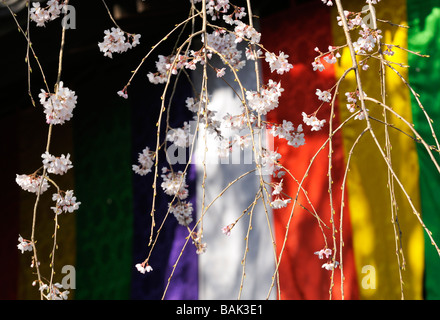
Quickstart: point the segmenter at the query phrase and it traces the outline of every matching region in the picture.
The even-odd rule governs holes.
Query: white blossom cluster
[[[174,75],[177,74],[178,70],[184,68],[190,70],[195,70],[198,63],[205,64],[205,54],[208,59],[212,58],[213,51],[221,55],[230,65],[232,67],[238,70],[244,67],[246,63],[242,58],[242,52],[237,49],[237,37],[233,34],[227,33],[223,30],[219,29],[207,34],[206,44],[210,49],[207,50],[203,48],[197,51],[190,50],[188,56],[182,55],[183,54],[166,56],[158,55],[158,59],[155,64],[156,66],[156,72],[149,72],[147,76],[150,82],[154,84],[159,84],[167,82],[169,72]],[[222,77],[225,73],[225,68],[219,68],[217,71],[217,77]],[[202,42],[205,43],[204,37],[202,37]]]
[[[290,145],[296,148],[305,144],[305,140],[303,131],[302,124],[299,124],[295,130],[293,123],[289,121],[283,120],[282,125],[272,125],[271,132],[274,137],[278,137],[282,139],[286,139],[288,141],[288,145]]]
[[[291,200],[289,199],[283,199],[279,197],[276,197],[275,200],[272,201],[270,205],[271,205],[272,208],[277,209],[283,208],[287,206],[288,202],[289,204]]]
[[[284,90],[281,86],[280,82],[278,83],[270,79],[267,85],[262,87],[259,92],[257,91],[246,91],[246,98],[248,102],[249,107],[253,110],[255,110],[258,114],[265,115],[272,110],[278,107],[278,101],[281,94]]]
[[[265,55],[265,61],[268,62],[271,70],[271,72],[277,71],[278,74],[284,74],[284,72],[289,72],[293,67],[293,65],[289,63],[287,59],[290,56],[280,51],[279,55],[277,57],[274,53],[266,52]]]
[[[312,127],[311,130],[312,131],[319,131],[324,125],[326,121],[327,120],[320,120],[314,115],[310,116],[310,117],[304,112],[302,112],[303,120],[303,122],[307,125]]]
[[[226,226],[221,229],[222,233],[226,235],[226,236],[230,236],[232,229],[235,225],[235,223],[232,223]]]
[[[319,90],[321,89],[316,89],[316,91],[315,93],[318,97],[318,99],[324,102],[330,102],[332,97],[330,92],[325,90],[323,91]]]
[[[376,3],[380,2],[380,0],[366,0],[366,3],[368,4],[372,3],[370,4],[378,4]]]
[[[68,294],[71,293],[67,290],[61,291],[63,288],[62,284],[58,283],[56,283],[49,285],[43,283],[40,287],[39,290],[44,293],[45,290],[47,292],[44,294],[48,301],[49,300],[67,300],[68,298]]]
[[[222,13],[226,13],[229,9],[230,7],[229,0],[210,0],[206,1],[206,13],[212,17],[212,20],[216,20],[220,15]]]
[[[319,251],[317,251],[313,254],[318,255],[319,259],[324,259],[324,255],[326,259],[329,259],[332,253],[332,250],[328,248],[324,248],[326,249],[322,249]],[[328,261],[322,265],[322,269],[323,268],[330,271],[336,269],[339,264],[339,262],[337,261]]]
[[[140,163],[136,165],[132,165],[132,170],[136,173],[142,176],[143,176],[151,172],[151,169],[154,164],[153,157],[154,159],[154,153],[150,151],[149,147],[147,145],[142,151],[142,153],[139,153],[138,158],[138,163]]]
[[[174,56],[166,57],[162,55],[158,55],[159,60],[155,62],[157,71],[156,73],[148,73],[148,78],[151,83],[156,84],[165,83],[167,80],[167,71],[169,67],[170,69],[171,63],[171,58],[175,57]]]
[[[166,136],[166,140],[171,142],[175,144],[176,146],[181,147],[188,147],[191,143],[193,135],[190,132],[190,126],[188,122],[184,122],[183,128],[172,129],[168,131]]]
[[[373,29],[368,26],[364,21],[361,16],[362,12],[356,13],[345,10],[344,13],[347,23],[348,29],[353,30],[359,28],[359,32],[360,36],[357,40],[353,42],[353,47],[356,53],[360,55],[366,55],[372,52],[378,43],[379,44],[382,38],[382,31],[379,29]],[[364,71],[368,69],[369,65],[364,61],[360,61],[360,65]],[[380,0],[368,0],[365,2],[373,4],[377,4]],[[343,26],[342,19],[338,16],[337,18],[339,26]],[[387,49],[385,54],[393,55],[392,51]]]
[[[257,118],[254,113],[250,113],[248,117],[244,111],[240,113],[235,115],[231,115],[230,113],[226,113],[223,117],[223,121],[225,128],[227,128],[238,131],[242,131],[248,127],[248,125],[253,125]]]
[[[236,6],[229,2],[229,0],[206,0],[206,11],[213,21],[219,19],[221,15],[226,22],[232,24],[234,19],[240,19],[246,16],[245,8]],[[194,4],[202,2],[204,0],[189,0]],[[232,5],[233,9],[233,12],[229,14],[226,14]]]
[[[33,249],[32,242],[28,240],[23,239],[21,235],[19,235],[18,240],[19,244],[17,246],[19,250],[21,250],[22,255],[25,251],[32,251]]]
[[[354,92],[346,92],[345,94],[347,98],[347,102],[349,102],[346,106],[348,107],[347,108],[351,113],[355,112],[358,108],[357,104],[357,100],[359,97],[359,92],[358,90]],[[365,115],[366,116],[363,110],[359,110],[361,111],[355,116],[355,120],[361,120],[365,119]],[[364,91],[364,96],[367,96],[365,92]],[[369,109],[366,109],[366,110],[368,114]]]
[[[219,54],[224,62],[237,71],[243,68],[246,64],[246,60],[242,58],[242,52],[236,45],[241,42],[246,41],[252,44],[259,44],[262,35],[253,27],[239,20],[246,16],[245,9],[231,4],[228,0],[206,0],[207,7],[207,13],[215,20],[223,14],[223,20],[228,24],[234,27],[233,31],[228,32],[225,28],[218,28],[206,35],[202,33],[202,40],[203,46],[199,51],[190,50],[188,55],[172,55],[168,56],[158,55],[159,60],[156,63],[156,72],[149,72],[147,76],[150,82],[154,84],[161,84],[167,81],[169,73],[176,74],[179,69],[183,68],[195,71],[197,63],[206,64],[205,57],[210,60],[214,54]],[[294,67],[287,61],[288,56],[281,51],[278,56],[268,52],[266,55],[266,60],[270,65],[272,71],[276,70],[278,74],[282,74],[288,71]],[[260,49],[254,51],[247,47],[245,56],[247,60],[253,60],[263,57]],[[223,77],[227,68],[215,68],[218,77]],[[194,4],[202,1],[197,1],[191,0]],[[233,7],[232,13],[227,12]]]
[[[229,33],[222,29],[219,29],[207,34],[207,39],[206,44],[211,48],[218,52],[233,68],[239,70],[245,66],[246,62],[245,60],[241,60],[242,58],[242,51],[237,48],[238,39],[240,39],[236,35]],[[209,56],[207,57],[212,57],[212,50],[208,50]],[[202,41],[205,42],[205,41],[202,36]]]
[[[169,204],[170,212],[173,213],[173,214],[180,225],[187,226],[191,223],[193,219],[192,216],[193,209],[192,204],[191,202],[184,202],[182,201],[176,204]]]
[[[249,41],[252,44],[256,44],[260,42],[261,37],[261,33],[257,32],[256,29],[251,26],[246,24],[239,20],[235,20],[234,22],[236,25],[234,29],[234,31],[237,37],[234,41],[238,43],[241,42],[245,39]]]
[[[55,94],[47,93],[45,90],[41,89],[41,93],[39,94],[40,102],[44,108],[44,112],[46,115],[46,122],[49,124],[63,124],[71,119],[73,115],[72,112],[75,107],[76,107],[77,99],[75,92],[64,86],[63,82],[60,80],[58,87]]]
[[[322,2],[328,6],[332,6],[333,4],[332,0],[321,0]],[[369,3],[374,4],[378,4],[376,3],[380,2],[380,0],[366,0],[366,3],[369,4]]]
[[[145,274],[146,271],[147,273],[153,271],[153,269],[150,265],[142,263],[139,263],[135,265],[136,268],[140,273]]]
[[[273,151],[268,149],[263,149],[260,155],[260,157],[258,161],[261,166],[264,173],[266,174],[273,175],[273,177],[280,178],[285,174],[285,172],[280,170],[283,167],[279,164],[279,160],[281,157],[281,153],[280,155],[277,151]]]
[[[273,209],[278,209],[283,208],[287,206],[287,204],[291,202],[291,199],[285,199],[281,197],[281,195],[283,188],[283,179],[278,183],[274,183],[273,187],[272,196],[274,196],[274,198],[270,204]]]
[[[52,200],[56,202],[56,203],[55,207],[51,207],[51,208],[56,214],[60,214],[63,212],[67,212],[71,213],[74,211],[78,210],[81,203],[76,201],[76,198],[73,193],[73,190],[69,190],[65,192],[64,191],[64,195],[57,193],[53,194],[52,199]]]
[[[46,191],[49,187],[50,186],[47,180],[42,178],[44,177],[33,174],[29,175],[24,174],[20,175],[16,174],[16,183],[24,190],[29,192],[38,194],[38,193],[40,189],[40,183],[41,185],[41,194]]]
[[[319,53],[319,56],[315,58],[313,62],[312,63],[313,71],[319,70],[321,73],[325,68],[326,67],[322,64],[321,57],[329,64],[334,64],[338,61],[336,60],[341,57],[341,55],[338,47],[329,46],[328,48],[328,52],[324,53],[320,51],[318,47],[317,46],[314,50]]]
[[[380,41],[382,37],[380,29],[374,30],[370,28],[366,25],[362,23],[360,32],[358,33],[362,36],[357,39],[357,41],[353,42],[353,46],[356,53],[361,54],[366,54],[372,51],[375,47]]]
[[[70,153],[69,155],[68,153],[66,157],[63,153],[60,157],[56,157],[52,155],[48,152],[46,150],[46,152],[42,154],[44,168],[46,168],[48,173],[59,174],[57,175],[62,175],[67,172],[67,171],[73,167],[72,163],[70,160]]]
[[[348,29],[351,30],[355,29],[357,27],[361,26],[363,22],[362,21],[361,13],[356,13],[345,10],[344,11],[344,15],[347,21]],[[341,26],[343,25],[342,20],[340,16],[337,16],[338,25]]]
[[[188,196],[188,189],[187,191],[188,186],[185,181],[186,179],[186,172],[185,175],[182,171],[174,172],[165,167],[162,170],[162,174],[161,176],[163,180],[161,186],[166,194],[172,196],[177,196],[181,200],[185,200]]]
[[[46,22],[54,20],[60,16],[62,10],[66,10],[66,5],[65,1],[55,0],[48,0],[46,6],[47,7],[41,7],[39,2],[32,2],[32,7],[30,10],[30,19],[36,23],[36,25],[40,27],[45,26]]]
[[[210,110],[209,106],[205,102],[201,103],[196,99],[192,97],[188,97],[185,101],[187,109],[194,113],[193,119],[196,121],[199,121],[199,125],[203,126],[207,132],[207,133],[212,134],[219,136],[222,134],[220,129],[221,125],[220,121],[216,119],[217,112],[213,110]],[[193,135],[189,133],[189,127],[187,134],[190,141],[191,139],[192,141]]]
[[[112,27],[110,30],[105,30],[104,33],[105,34],[103,42],[99,42],[98,44],[100,51],[104,53],[104,56],[111,58],[113,57],[113,53],[123,53],[139,44],[139,40],[141,36],[140,34],[130,34],[123,31],[119,28]]]

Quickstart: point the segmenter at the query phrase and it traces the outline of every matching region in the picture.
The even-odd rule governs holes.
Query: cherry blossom
[[[140,273],[145,274],[146,271],[147,273],[153,271],[153,269],[150,265],[143,263],[139,263],[135,265],[136,268]]]
[[[394,48],[390,45],[386,45],[386,50],[383,51],[383,54],[390,56],[393,56],[395,52],[392,49]]]
[[[192,216],[193,209],[192,204],[191,202],[180,202],[176,204],[169,204],[170,212],[173,213],[173,214],[180,225],[187,226],[191,223],[193,219]]]
[[[186,172],[185,175],[182,171],[174,172],[170,171],[168,168],[164,167],[162,170],[162,174],[161,176],[163,180],[161,186],[166,194],[172,196],[177,196],[181,200],[187,199],[188,194],[188,189],[187,191],[188,184],[187,186],[185,182],[186,176]]]
[[[356,120],[364,120],[366,117],[366,115],[364,111],[362,109],[355,117]],[[367,114],[368,116],[369,109],[366,109]]]
[[[232,14],[230,15],[223,15],[223,19],[226,23],[230,25],[234,25],[234,19],[232,18]]]
[[[246,91],[246,98],[248,102],[249,107],[253,110],[262,115],[266,114],[270,111],[278,107],[278,100],[284,90],[281,86],[280,82],[278,83],[270,79],[267,85],[263,86],[262,87],[259,92],[255,91]]]
[[[237,36],[235,40],[236,44],[242,41],[243,39],[247,39],[250,43],[255,44],[260,42],[261,37],[261,33],[257,32],[253,27],[246,24],[239,20],[235,20],[236,28],[235,26],[234,31]]]
[[[151,170],[151,169],[154,164],[154,160],[153,162],[154,156],[154,152],[151,152],[148,146],[143,149],[141,153],[138,154],[138,165],[132,165],[132,170],[136,173],[142,176],[147,174],[152,171]]]
[[[318,97],[318,99],[324,102],[330,102],[331,100],[331,93],[328,91],[321,91],[320,89],[316,89],[316,93],[315,93]]]
[[[41,194],[46,191],[49,187],[49,185],[47,179],[43,179],[42,176],[34,175],[36,174],[28,175],[24,174],[22,175],[18,175],[17,173],[16,177],[16,181],[19,186],[24,190],[30,192],[38,194],[38,193],[40,189],[40,183],[41,185]]]
[[[157,71],[156,73],[149,72],[147,76],[150,82],[154,84],[164,83],[166,82],[168,77],[167,74],[167,66],[169,66],[170,65],[172,56],[168,57],[159,54],[158,59],[155,63]]]
[[[191,111],[195,113],[198,112],[199,108],[199,103],[192,97],[187,97],[187,99],[185,101],[186,107]]]
[[[321,73],[325,68],[325,67],[320,60],[321,59],[316,58],[312,63],[313,71],[319,70]]]
[[[17,246],[19,250],[21,250],[22,255],[25,251],[32,251],[33,249],[32,242],[28,240],[23,239],[21,235],[20,234],[18,238],[19,244]]]
[[[238,36],[230,33],[226,33],[225,30],[215,30],[211,33],[207,34],[206,44],[208,47],[208,53],[212,54],[211,48],[216,51],[234,68],[238,70],[242,69],[245,65],[246,61],[242,59],[242,51],[237,48],[237,43],[241,41]],[[205,42],[204,36],[202,37],[203,44]]]
[[[311,130],[312,131],[319,131],[324,125],[326,121],[327,120],[320,120],[316,118],[317,117],[313,115],[309,117],[305,112],[302,112],[303,120],[305,124],[312,127]]]
[[[188,147],[190,144],[193,136],[190,132],[190,126],[188,122],[184,122],[184,124],[183,128],[172,129],[167,132],[166,139],[174,144],[179,147]]]
[[[70,160],[70,154],[66,154],[68,155],[66,157],[63,153],[60,157],[56,157],[52,155],[48,152],[47,151],[40,156],[43,158],[43,162],[44,168],[46,168],[48,173],[54,173],[52,174],[62,175],[67,172],[67,171],[73,167],[72,163]]]
[[[67,212],[71,213],[79,209],[79,204],[80,206],[81,202],[77,202],[72,190],[67,190],[66,192],[62,192],[53,194],[52,199],[52,200],[56,202],[56,203],[55,207],[51,207],[51,208],[56,214],[60,214],[63,212]]]
[[[366,54],[369,52],[373,51],[373,50],[378,42],[379,43],[382,37],[381,33],[383,32],[379,29],[375,30],[369,28],[366,24],[362,23],[360,32],[358,33],[362,36],[357,39],[357,41],[353,42],[353,47],[356,53],[361,54]]]
[[[226,236],[230,236],[232,228],[235,226],[235,223],[232,223],[222,228],[222,233],[226,235]]]
[[[229,128],[233,130],[240,131],[245,129],[248,125],[248,119],[249,121],[250,126],[251,125],[256,121],[257,117],[252,113],[249,114],[249,119],[245,113],[241,113],[236,115],[232,115],[228,113],[226,113],[223,118],[223,123],[226,128]]]
[[[331,255],[332,254],[332,250],[328,248],[324,248],[319,251],[314,252],[315,255],[318,255],[319,259],[323,259],[324,257],[324,256],[328,259]]]
[[[262,57],[262,50],[260,49],[258,49],[254,52],[248,45],[245,50],[245,55],[247,60],[256,60]]]
[[[322,267],[323,268],[330,271],[336,268],[339,264],[340,263],[336,261],[334,262],[328,262],[323,264]]]
[[[63,289],[63,288],[62,284],[58,283],[56,283],[49,285],[43,283],[40,287],[39,290],[42,292],[46,291],[45,297],[49,300],[67,300],[68,298],[68,294],[71,293],[67,290],[62,291],[59,289]]]
[[[272,195],[278,195],[282,192],[283,188],[283,179],[280,179],[282,180],[278,183],[275,183],[274,186],[272,193]]]
[[[348,29],[351,30],[355,29],[357,27],[361,26],[363,23],[361,16],[361,13],[356,13],[345,10],[344,9],[344,13],[347,23]],[[342,20],[340,16],[337,16],[338,25],[341,26],[343,25]]]
[[[289,145],[294,146],[292,147],[297,147],[301,146],[305,144],[305,140],[302,125],[298,125],[296,131],[293,125],[290,121],[283,120],[283,125],[273,125],[271,131],[271,132],[274,137],[278,137],[287,140]]]
[[[32,2],[32,7],[30,10],[30,19],[36,23],[36,25],[40,27],[45,26],[45,23],[49,21],[54,20],[59,17],[63,8],[65,11],[66,5],[64,1],[56,0],[49,0],[44,8],[40,6],[40,2]]]
[[[232,142],[232,145],[236,145],[241,148],[240,149],[244,150],[244,149],[252,144],[252,140],[250,135],[235,135]]]
[[[111,58],[113,57],[112,53],[123,53],[139,44],[139,40],[141,36],[140,34],[130,34],[123,31],[119,28],[112,27],[110,30],[105,30],[104,33],[105,34],[103,42],[99,42],[98,46],[101,52],[104,52],[104,56]]]
[[[278,161],[281,157],[281,156],[278,152],[266,149],[263,149],[259,160],[261,166],[263,169],[265,174],[270,174],[277,177],[281,177],[282,173],[279,171],[281,167],[278,162]]]
[[[187,105],[188,109],[189,109],[195,113],[193,117],[195,122],[199,121],[199,126],[203,126],[207,133],[216,135],[217,137],[221,137],[221,122],[217,119],[216,115],[217,111],[210,110],[206,104],[202,103],[200,113],[198,109],[200,103],[193,100],[187,100]],[[188,139],[190,144],[192,141],[193,135],[188,132]]]
[[[283,53],[285,52],[280,51],[278,56],[277,57],[274,53],[266,52],[265,55],[265,61],[268,62],[271,70],[271,72],[277,71],[278,74],[283,74],[284,72],[288,72],[293,68],[292,64],[288,63],[287,58],[290,56]]]
[[[194,242],[195,245],[197,249],[195,253],[199,255],[205,253],[207,248],[207,244],[206,243],[198,242]]]
[[[227,68],[223,68],[219,69],[216,69],[216,76],[219,78],[223,77],[225,74],[225,69]]]
[[[232,147],[228,139],[223,138],[223,139],[220,140],[217,146],[217,156],[220,158],[224,159],[228,158],[231,153],[232,149]]]
[[[50,15],[48,11],[43,8],[40,7],[40,3],[38,2],[33,2],[32,5],[33,6],[30,11],[30,19],[35,22],[37,26],[45,26],[45,23],[51,19]]]
[[[125,98],[123,99],[128,99],[128,95],[125,88],[124,89],[117,92],[117,94],[121,97]]]
[[[328,47],[329,51],[329,54],[325,55],[323,58],[326,62],[330,64],[334,64],[337,62],[337,58],[340,58],[341,56],[341,55],[337,49],[336,51],[335,48],[331,46]],[[335,50],[336,52],[335,54]]]
[[[291,200],[289,199],[282,199],[278,197],[270,203],[271,207],[275,209],[278,209],[286,207],[288,203],[290,203]]]
[[[77,99],[75,92],[64,86],[63,82],[59,81],[58,89],[55,94],[48,93],[41,89],[41,93],[39,94],[40,102],[44,108],[44,112],[46,115],[46,122],[49,124],[63,124],[71,119],[73,115],[72,112],[75,107],[76,107]]]
[[[352,113],[356,111],[358,108],[358,107],[356,103],[360,95],[358,90],[354,92],[346,92],[345,94],[347,98],[347,102],[349,102],[350,103],[346,105],[348,110]],[[365,119],[365,114],[362,109],[355,117],[356,120],[361,120]],[[364,92],[363,95],[366,96],[368,95]],[[367,113],[369,110],[370,109],[366,109]]]
[[[247,15],[246,11],[245,13],[245,9],[244,7],[240,7],[234,6],[235,7],[234,12],[235,13],[233,13],[236,19],[241,19]]]

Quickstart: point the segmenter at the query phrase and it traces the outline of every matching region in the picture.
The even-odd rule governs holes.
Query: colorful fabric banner
[[[357,285],[352,285],[353,294],[361,299],[421,299],[430,286],[424,279],[432,267],[431,261],[438,261],[438,254],[428,240],[423,242],[423,230],[417,218],[397,183],[393,183],[399,205],[394,217],[391,216],[390,195],[386,165],[370,135],[365,135],[359,142],[351,159],[346,189],[347,193],[345,205],[351,221],[343,233],[352,238],[352,248],[345,243],[344,251],[353,253],[354,264],[344,266],[344,273],[354,267],[355,273],[351,279],[357,278]],[[316,110],[316,98],[313,91],[318,88],[322,90],[329,89],[351,64],[348,48],[343,49],[341,61],[334,66],[334,74],[330,74],[331,67],[327,66],[326,73],[314,74],[314,79],[309,80],[307,76],[316,53],[311,50],[316,46],[324,52],[329,45],[339,46],[345,43],[344,35],[336,20],[336,8],[321,8],[318,3],[292,4],[289,11],[262,21],[263,32],[266,36],[266,47],[272,51],[281,50],[295,58],[298,75],[287,92],[297,92],[297,96],[286,98],[287,106],[278,109],[270,115],[279,121],[283,119],[300,121],[301,108],[311,113]],[[438,214],[429,209],[434,200],[431,193],[425,189],[435,190],[435,186],[427,187],[427,176],[434,174],[432,162],[428,167],[426,152],[424,162],[419,163],[421,146],[416,153],[416,143],[403,135],[398,129],[411,135],[411,130],[391,114],[386,115],[397,130],[387,130],[392,146],[391,158],[395,172],[407,191],[416,210],[426,218],[435,234]],[[384,22],[379,26],[383,31],[383,42],[404,47],[409,43],[409,50],[420,51],[428,46],[435,48],[433,41],[436,28],[436,9],[433,4],[425,6],[408,3],[411,14],[407,13],[406,1],[397,4],[380,3],[375,6],[377,17],[407,26],[409,16],[416,29],[409,33],[407,29],[393,27]],[[386,103],[410,122],[423,116],[410,91],[397,73],[387,70],[386,83],[387,92]],[[298,298],[302,289],[301,282],[309,274],[298,266],[306,264],[313,258],[301,256],[300,263],[292,263],[292,257],[281,266],[282,276],[291,278],[290,291],[284,298]],[[366,124],[360,121],[349,121],[342,130],[342,144],[333,154],[336,161],[338,152],[343,152],[342,171],[345,166],[353,145]],[[344,121],[350,114],[345,107],[346,101],[343,93],[356,91],[355,79],[351,72],[341,84],[335,120]],[[362,72],[363,89],[369,96],[380,100],[380,89],[377,74]],[[296,228],[296,232],[288,242],[286,252],[298,250],[304,251],[304,242],[295,242],[294,237],[301,237],[299,230],[306,230],[303,235],[310,234],[308,229]],[[421,80],[424,74],[418,67],[413,67],[410,82],[419,80],[416,92],[423,96],[426,80]],[[409,61],[407,51],[395,49],[395,55],[388,60],[407,64],[422,58],[413,55]],[[299,159],[292,158],[290,151],[287,163],[294,169],[309,163],[310,155],[297,152]],[[383,124],[377,122],[372,125],[377,138],[383,149],[385,138],[385,130]],[[319,21],[308,18],[291,19],[299,12],[320,12]],[[358,11],[365,5],[364,1],[352,1],[344,4],[349,11]],[[377,119],[383,119],[382,110],[375,105],[368,103],[371,115]],[[325,160],[322,165],[311,170],[308,179],[317,171],[329,167]],[[400,75],[408,79],[407,69],[393,65]],[[286,221],[282,221],[276,230],[283,235]],[[437,91],[427,88],[427,102]],[[370,69],[378,70],[378,64],[369,60]],[[426,298],[433,298],[434,287],[433,282],[430,290],[431,294],[426,293]],[[424,137],[431,135],[426,120]],[[419,166],[430,173],[419,176]],[[321,30],[320,42],[312,37]],[[436,107],[432,106],[432,118],[437,115]],[[424,36],[417,27],[426,27]],[[424,258],[424,247],[431,246],[426,251],[426,262]],[[320,298],[314,289],[312,298]],[[307,44],[309,39],[314,39],[316,44]],[[304,103],[308,92],[311,100]],[[328,185],[326,180],[317,185]],[[293,77],[296,71],[292,70],[289,76]],[[338,188],[337,178],[333,185]],[[339,176],[335,166],[334,175]],[[274,219],[280,214],[275,212]],[[432,83],[438,83],[434,77]],[[370,281],[374,278],[374,287]],[[330,79],[323,83],[326,77]]]
[[[312,63],[317,55],[315,46],[324,52],[331,45],[345,45],[345,37],[338,23],[336,7],[325,6],[321,1],[292,1],[283,10],[260,16],[261,41],[269,51],[287,53],[294,68],[284,76],[272,73],[265,62],[261,63],[263,81],[280,81],[284,90],[278,108],[267,114],[267,122],[291,121],[295,127],[304,122],[301,112],[327,120],[323,129],[315,132],[303,124],[307,144],[296,149],[276,137],[273,146],[282,156],[280,161],[298,181],[308,173],[298,193],[298,183],[288,177],[284,178],[284,191],[291,196],[298,194],[297,207],[292,211],[292,202],[285,208],[266,211],[258,205],[251,215],[244,216],[227,237],[220,229],[236,220],[253,201],[258,185],[255,174],[250,174],[228,189],[203,218],[205,253],[198,255],[191,241],[187,241],[188,231],[170,215],[163,225],[150,257],[151,273],[141,274],[134,267],[149,255],[153,173],[140,177],[131,170],[145,146],[154,147],[163,86],[148,84],[146,78],[133,82],[129,89],[129,100],[123,100],[115,94],[120,88],[109,88],[109,82],[100,83],[101,76],[111,78],[116,71],[77,74],[69,85],[77,91],[79,102],[72,123],[55,129],[53,154],[66,153],[65,148],[70,148],[75,169],[61,179],[61,185],[74,189],[81,206],[78,212],[61,216],[57,266],[74,265],[76,272],[76,286],[69,298],[81,300],[105,299],[132,300],[184,299],[188,300],[261,299],[432,299],[440,299],[440,257],[411,206],[420,214],[435,241],[440,245],[439,174],[422,144],[414,140],[411,128],[388,111],[386,115],[390,126],[383,125],[384,111],[378,104],[367,102],[375,137],[380,145],[380,150],[369,132],[362,133],[366,126],[365,120],[350,120],[328,141],[330,112],[334,115],[331,125],[334,130],[350,116],[345,93],[357,90],[353,71],[340,84],[333,111],[327,103],[322,106],[316,95],[316,89],[330,90],[351,64],[348,48],[341,48],[342,57],[333,65],[325,63],[325,71],[313,71]],[[387,68],[385,103],[411,123],[429,145],[436,146],[431,129],[440,135],[437,124],[440,119],[440,64],[440,1],[397,0],[393,2],[381,1],[375,6],[377,17],[410,27],[402,28],[380,21],[384,42],[393,46],[394,55],[386,58],[397,72]],[[7,185],[1,193],[3,202],[7,203],[1,236],[1,255],[8,256],[10,262],[0,274],[3,299],[39,299],[38,292],[31,284],[35,278],[29,268],[30,258],[15,249],[18,233],[29,235],[34,195],[23,192],[15,185]],[[233,180],[253,167],[241,154],[238,163],[219,163],[214,143],[208,142],[207,181],[200,156],[206,146],[202,138],[197,143],[187,179],[190,200],[194,209],[192,228],[200,215],[203,195],[206,206]],[[6,147],[15,156],[2,158],[3,167],[11,168],[10,179],[15,179],[15,173],[29,173],[41,164],[38,156],[44,148],[48,125],[35,121],[35,110],[27,109],[1,119],[3,136],[8,136]],[[175,128],[193,119],[184,102],[194,91],[183,76],[174,93],[170,125]],[[51,213],[49,194],[42,199],[39,214],[44,222],[37,224],[42,256],[50,253],[53,224]],[[209,86],[213,105],[219,113],[229,112],[240,103],[228,85]],[[381,101],[378,61],[369,58],[369,70],[361,71],[362,87],[368,96]],[[322,267],[324,262],[314,253],[325,248],[336,249],[335,258],[341,264],[333,272]],[[165,218],[170,198],[158,191],[155,214],[156,232]],[[390,173],[381,154],[388,138],[391,144],[390,159],[399,181],[389,179]],[[102,98],[101,104],[86,101],[92,83],[95,92],[113,91],[115,96]],[[256,88],[252,62],[248,62],[246,69],[239,71],[248,88]],[[366,5],[364,0],[343,1],[346,10],[359,11]],[[280,259],[279,278],[271,290],[272,277],[276,268],[275,258]],[[409,86],[419,95],[420,102],[433,120],[430,124]],[[154,70],[153,59],[144,66],[146,70]],[[159,170],[167,164],[161,152]],[[395,192],[397,207],[392,206],[392,188]],[[399,182],[405,187],[412,203],[399,186]],[[179,163],[173,169],[183,169],[185,164]],[[357,40],[357,31],[352,31],[353,41]],[[230,75],[225,75],[227,81],[234,82]],[[429,55],[423,58],[413,52]],[[205,181],[205,194],[200,188]],[[409,87],[400,77],[408,79]]]
[[[278,255],[285,240],[287,245],[282,254],[280,269],[281,299],[327,299],[332,288],[332,297],[339,300],[342,296],[339,269],[335,272],[333,287],[331,288],[331,273],[321,268],[323,262],[313,253],[326,247],[333,248],[330,199],[328,170],[329,162],[329,145],[319,152],[302,187],[309,193],[307,199],[301,191],[298,202],[308,210],[298,206],[292,214],[291,206],[273,211]],[[280,100],[280,107],[268,114],[268,120],[279,124],[284,120],[290,121],[296,126],[303,123],[301,112],[311,115],[319,108],[319,102],[315,94],[317,88],[324,90],[331,88],[335,82],[335,70],[330,67],[322,73],[314,72],[311,65],[316,54],[314,47],[327,48],[332,42],[332,35],[330,31],[330,11],[320,3],[310,2],[298,5],[292,3],[289,9],[262,19],[262,41],[268,50],[276,53],[282,51],[289,55],[294,67],[289,74],[278,76],[265,69],[265,79],[279,79],[285,91]],[[340,219],[343,219],[343,230],[344,253],[343,259],[345,280],[343,293],[345,299],[356,299],[358,295],[356,275],[353,271],[354,265],[350,226],[350,216],[348,211],[350,200],[346,203],[342,218],[339,211],[342,193],[341,188],[344,166],[344,157],[342,139],[340,132],[333,139],[331,162],[333,183],[331,187],[332,191],[335,228],[339,229]],[[304,126],[306,137],[306,144],[296,149],[281,141],[276,141],[275,149],[282,155],[281,162],[299,181],[305,175],[311,160],[325,143],[328,137],[328,126],[315,133]],[[285,181],[286,193],[293,196],[297,193],[298,185],[286,176]],[[314,207],[319,218],[325,222],[323,237],[318,221],[307,210],[312,212]],[[339,125],[339,110],[335,108],[334,129]],[[330,109],[319,111],[318,118],[323,118],[329,114]],[[291,218],[291,223],[288,236],[284,234]],[[304,15],[304,12],[314,13],[311,17]],[[339,248],[339,239],[335,239],[337,248]],[[309,200],[313,206],[308,205]]]
[[[422,229],[398,184],[394,181],[393,186],[388,181],[387,166],[370,134],[366,134],[359,142],[353,155],[347,183],[353,234],[353,247],[358,277],[362,279],[370,266],[374,268],[376,280],[376,288],[372,289],[368,286],[360,286],[360,299],[399,299],[401,295],[399,268],[400,263],[404,283],[403,294],[409,299],[422,299],[423,255],[423,240]],[[420,203],[418,185],[419,181],[417,155],[415,151],[415,142],[395,129],[387,128],[392,149],[390,158],[393,164],[393,168],[413,201],[416,210],[420,212]],[[386,69],[386,103],[407,120],[412,123],[411,107],[408,89],[396,73]],[[404,0],[397,5],[384,2],[376,6],[376,15],[382,19],[393,21],[398,24],[406,24],[406,4]],[[370,68],[362,74],[363,90],[368,96],[381,101],[380,86],[378,76],[379,64],[369,59]],[[365,127],[365,121],[351,121],[342,129],[346,160],[355,140]],[[383,31],[383,43],[405,46],[407,42],[407,29],[397,28],[384,23],[379,26]],[[375,135],[383,150],[385,150],[385,127],[381,122],[371,120]],[[345,99],[343,93],[355,91],[357,86],[352,72],[340,86],[340,99]],[[349,52],[344,48],[340,64],[336,67],[338,78],[351,64]],[[344,40],[341,29],[337,25],[336,16],[334,13],[332,28],[336,46]],[[371,118],[383,119],[383,110],[376,105],[367,103]],[[404,132],[411,134],[410,129],[397,119],[387,112],[388,121]],[[389,59],[407,65],[407,55],[405,51],[394,49],[395,55]],[[391,213],[390,188],[394,188],[398,208],[395,213]],[[361,1],[347,3],[347,10],[354,10],[363,6]],[[346,118],[351,114],[346,108],[341,108],[341,120]],[[407,69],[395,67],[403,77],[407,77]],[[403,257],[395,255],[402,245]],[[347,102],[341,100],[341,105]]]
[[[420,101],[433,120],[432,127],[438,137],[439,132],[438,123],[440,118],[439,75],[440,44],[439,40],[440,24],[440,1],[426,1],[422,4],[412,0],[407,2],[408,36],[408,49],[422,54],[429,55],[429,58],[422,58],[412,54],[408,54],[409,74],[409,82],[414,91],[420,95]],[[422,216],[425,223],[432,233],[433,237],[437,244],[440,242],[440,215],[438,209],[440,200],[436,193],[440,188],[440,180],[436,174],[438,172],[422,146],[417,144],[417,153],[420,170],[420,188]],[[425,257],[424,280],[424,294],[426,299],[440,299],[440,279],[437,274],[440,269],[440,261],[439,256],[425,232]],[[411,107],[415,128],[429,145],[436,145],[432,136],[431,127],[415,97],[411,94]],[[434,153],[438,162],[438,154]]]

